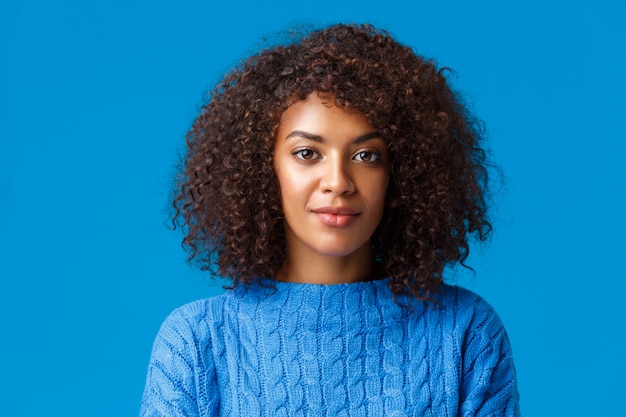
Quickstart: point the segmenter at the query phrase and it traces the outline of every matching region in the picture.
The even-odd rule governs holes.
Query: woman
[[[392,416],[519,415],[515,373],[509,342],[500,320],[486,302],[469,291],[442,283],[443,268],[466,260],[472,235],[484,241],[491,229],[486,210],[487,173],[479,126],[448,85],[442,70],[371,26],[336,25],[310,34],[287,46],[277,46],[250,58],[217,86],[189,133],[185,167],[175,201],[176,219],[185,229],[184,243],[204,268],[232,279],[232,286],[225,294],[180,307],[165,321],[155,341],[141,411],[141,416]]]

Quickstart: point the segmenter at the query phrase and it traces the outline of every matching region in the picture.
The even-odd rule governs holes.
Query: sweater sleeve
[[[215,365],[206,359],[206,352],[210,351],[207,325],[201,320],[203,303],[196,302],[175,310],[162,324],[153,346],[140,412],[140,417],[189,417],[217,415],[218,398],[215,380]]]
[[[492,416],[515,417],[520,417],[519,400],[516,378],[516,373],[509,340],[503,325],[496,313],[485,301],[479,298],[476,302],[473,316],[463,345],[463,363],[460,399],[460,415],[464,417]]]

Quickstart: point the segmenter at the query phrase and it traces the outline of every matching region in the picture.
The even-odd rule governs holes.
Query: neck
[[[283,264],[277,275],[277,281],[318,284],[331,284],[350,283],[368,281],[375,279],[370,247],[369,243],[348,256],[338,257],[325,255],[309,252],[306,257],[289,252],[288,250]]]

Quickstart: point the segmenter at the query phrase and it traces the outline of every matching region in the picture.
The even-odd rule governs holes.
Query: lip
[[[322,207],[310,210],[313,212],[318,213],[338,215],[348,215],[352,216],[360,214],[359,212],[350,208],[342,206],[328,206],[326,207]]]
[[[355,222],[357,218],[361,213],[348,207],[334,206],[329,206],[327,207],[322,207],[311,210],[324,225],[332,227],[337,227],[341,228],[349,226]]]

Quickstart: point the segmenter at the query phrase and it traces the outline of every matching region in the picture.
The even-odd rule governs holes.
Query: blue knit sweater
[[[413,301],[413,308],[399,307],[394,301],[386,280],[360,283],[331,285],[276,283],[276,291],[258,286],[246,290],[241,287],[214,298],[193,302],[174,311],[163,324],[154,344],[140,416],[312,416],[519,416],[515,371],[508,339],[501,322],[491,307],[473,292],[445,284],[439,296],[439,306]]]

